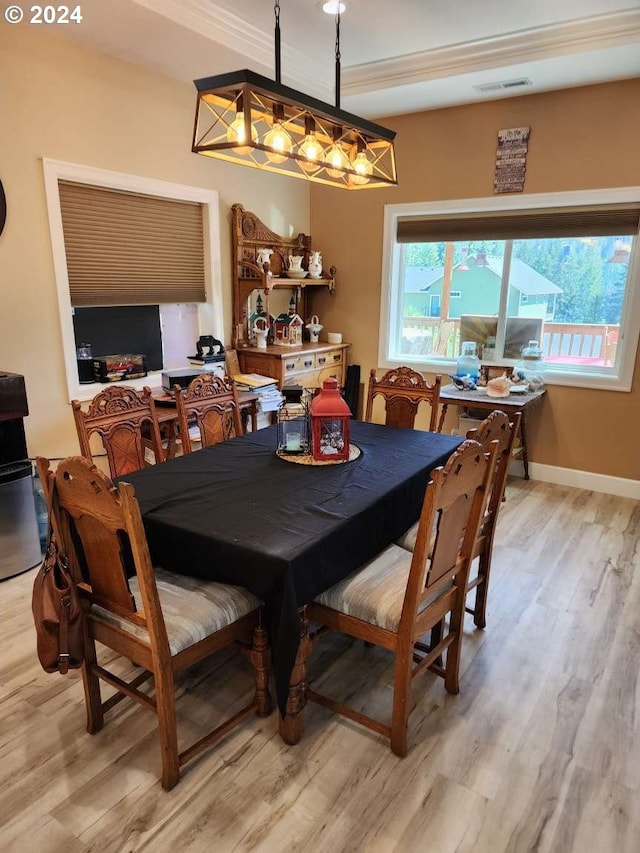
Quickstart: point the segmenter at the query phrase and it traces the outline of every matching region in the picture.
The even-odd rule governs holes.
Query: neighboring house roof
[[[517,290],[526,295],[537,295],[563,293],[562,289],[524,262],[516,258],[511,259],[511,268],[510,283]],[[432,267],[406,267],[404,273],[404,292],[421,292],[428,291],[434,283],[439,282],[444,276],[444,266]],[[499,279],[502,274],[503,259],[496,256],[487,256],[487,266]],[[456,289],[460,288],[460,276],[456,276]],[[470,265],[469,273],[473,273],[475,267]],[[457,264],[453,269],[454,273],[459,272]],[[470,256],[469,261],[473,262]]]
[[[562,293],[562,289],[547,278],[519,259],[511,257],[510,284],[525,295],[536,295]],[[490,269],[500,277],[502,273],[502,259],[495,256],[487,256],[487,263]]]
[[[432,267],[405,267],[405,292],[414,292],[427,291],[433,283],[442,278],[444,273],[444,266],[434,266]]]

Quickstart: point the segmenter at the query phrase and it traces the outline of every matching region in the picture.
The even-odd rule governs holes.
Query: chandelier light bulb
[[[246,154],[250,149],[245,145],[246,141],[246,132],[243,111],[238,111],[235,119],[228,128],[226,136],[228,142],[239,143],[233,149],[239,153]],[[250,131],[252,141],[257,140],[257,132],[252,123]]]
[[[334,15],[338,13],[343,14],[346,10],[346,5],[344,2],[340,2],[340,0],[324,0],[321,5],[322,5],[322,10],[327,14]]]
[[[351,174],[351,179],[354,184],[362,185],[367,183],[373,171],[373,165],[367,157],[365,150],[359,152],[352,164],[356,174]]]
[[[335,178],[339,178],[344,176],[344,169],[349,168],[349,163],[348,158],[343,149],[336,143],[329,150],[326,155],[325,160],[327,167],[326,171],[328,175]]]
[[[314,171],[322,164],[324,151],[321,144],[314,133],[308,133],[300,147],[299,152],[308,162],[300,161],[301,168],[309,172]]]
[[[270,162],[278,164],[285,162],[292,149],[292,142],[291,138],[280,122],[276,122],[270,131],[265,135],[264,142],[271,150],[265,152],[267,158]]]

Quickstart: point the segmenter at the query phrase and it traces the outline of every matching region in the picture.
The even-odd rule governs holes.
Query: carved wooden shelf
[[[294,384],[309,388],[319,385],[328,377],[334,376],[342,387],[345,382],[348,344],[332,345],[325,342],[311,344],[306,327],[302,344],[294,347],[270,345],[265,349],[258,348],[249,327],[250,301],[256,299],[256,291],[260,293],[265,314],[270,315],[270,296],[275,297],[274,291],[289,291],[295,299],[297,313],[302,317],[305,327],[313,314],[312,305],[313,295],[320,287],[333,294],[335,287],[335,267],[326,268],[321,278],[286,276],[289,255],[302,255],[302,269],[308,266],[312,245],[310,235],[299,234],[295,237],[284,237],[268,229],[255,214],[245,210],[241,204],[233,204],[232,210],[233,264],[234,301],[233,308],[233,343],[237,351],[241,371],[275,377],[281,386]],[[261,265],[257,262],[259,249],[271,249],[270,262]]]
[[[233,311],[233,344],[236,349],[251,343],[252,332],[249,328],[249,301],[254,291],[261,291],[267,299],[272,290],[289,290],[295,295],[297,312],[307,324],[312,314],[310,294],[317,288],[324,288],[333,295],[335,288],[335,267],[330,267],[321,278],[312,278],[308,276],[300,278],[286,276],[289,255],[303,256],[303,268],[308,265],[312,245],[311,236],[300,233],[295,237],[284,237],[268,229],[256,215],[247,210],[240,204],[233,204],[232,209],[233,269],[234,298]],[[257,264],[258,251],[265,248],[272,249],[270,262],[262,265]],[[305,329],[305,341],[309,339]]]

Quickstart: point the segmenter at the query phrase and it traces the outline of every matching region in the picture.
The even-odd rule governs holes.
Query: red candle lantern
[[[349,440],[351,412],[347,404],[342,397],[335,377],[324,380],[323,386],[312,399],[310,407],[310,413],[312,429],[312,455],[315,460],[326,461],[343,461],[349,459]]]

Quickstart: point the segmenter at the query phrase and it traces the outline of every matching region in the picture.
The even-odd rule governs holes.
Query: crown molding
[[[576,20],[511,32],[500,36],[461,43],[412,54],[351,67],[343,72],[342,95],[351,95],[418,83],[428,80],[475,72],[530,61],[630,44],[640,40],[640,9],[630,9]]]
[[[236,52],[267,69],[274,69],[274,51],[273,32],[265,32],[239,16],[209,0],[133,0],[139,5]],[[281,49],[282,63],[287,78],[295,81],[295,87],[314,90],[317,97],[330,102],[333,97],[333,65],[311,59],[305,51],[285,46],[284,40]],[[332,81],[330,86],[318,82],[323,79]]]
[[[525,62],[625,45],[640,41],[640,8],[620,11],[527,29],[349,67],[342,66],[341,95],[353,95],[419,83],[425,81],[520,64]],[[272,69],[274,65],[273,34],[263,30],[210,0],[133,0],[139,5],[238,53],[264,68]],[[284,39],[281,52],[287,79],[295,81],[295,88],[313,92],[319,98],[331,103],[333,96],[333,63],[314,60],[305,51],[285,45]],[[321,80],[329,80],[332,84],[322,85]]]

